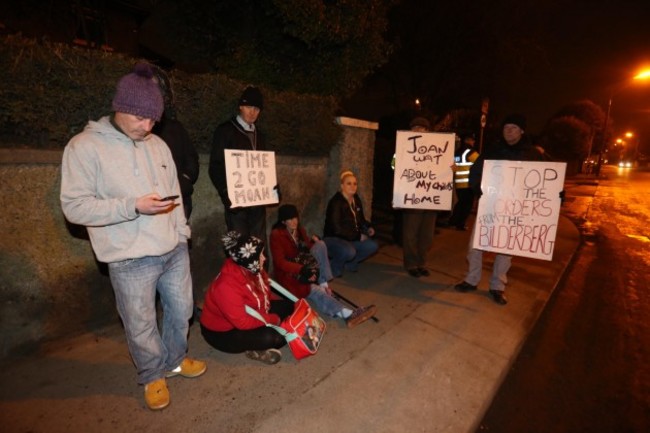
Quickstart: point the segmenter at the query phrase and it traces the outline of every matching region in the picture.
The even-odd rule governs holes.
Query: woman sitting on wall
[[[285,338],[275,330],[266,326],[245,311],[246,306],[252,307],[269,323],[279,325],[281,321],[293,312],[293,302],[284,299],[272,300],[268,277],[263,267],[266,260],[263,241],[253,236],[244,238],[237,231],[231,231],[222,238],[228,257],[224,263],[219,274],[213,281],[206,295],[203,309],[200,320],[202,334],[207,343],[218,350],[228,353],[239,353],[246,352],[247,357],[272,365],[280,361],[281,353],[278,349],[286,344]]]
[[[353,327],[371,318],[376,312],[376,306],[359,307],[353,310],[346,307],[333,297],[327,282],[333,278],[328,258],[327,245],[315,235],[309,238],[304,228],[300,225],[298,211],[294,205],[287,204],[281,206],[278,211],[278,220],[273,227],[270,238],[270,247],[273,260],[274,275],[278,283],[300,298],[305,298],[325,314],[331,317],[338,317],[344,319],[348,327]]]
[[[369,221],[365,219],[361,200],[357,193],[357,178],[351,170],[344,170],[340,176],[340,189],[330,200],[327,207],[323,241],[327,246],[332,270],[335,277],[340,277],[343,273],[344,269],[353,272],[358,270],[359,263],[375,253],[379,245],[371,238],[375,232]]]

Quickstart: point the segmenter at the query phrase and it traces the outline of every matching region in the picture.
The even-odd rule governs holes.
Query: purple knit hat
[[[112,102],[112,107],[115,112],[120,112],[130,114],[157,121],[160,121],[164,108],[164,103],[162,94],[159,87],[153,78],[153,70],[149,64],[142,62],[136,64],[132,72],[121,78],[117,85],[115,95]]]

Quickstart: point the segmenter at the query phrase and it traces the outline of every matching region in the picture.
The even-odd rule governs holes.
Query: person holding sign
[[[228,353],[245,353],[248,358],[268,364],[275,364],[281,360],[281,353],[278,349],[287,344],[284,336],[247,313],[245,307],[249,306],[258,312],[268,323],[278,325],[293,312],[294,303],[286,299],[273,299],[270,288],[268,276],[264,268],[265,261],[264,244],[260,239],[253,236],[244,236],[235,231],[230,231],[222,238],[225,250],[228,257],[206,293],[203,311],[200,318],[201,332],[206,342],[217,350]]]
[[[426,258],[428,252],[432,247],[436,221],[437,211],[424,209],[402,209],[402,233],[403,259],[404,267],[411,276],[417,278],[421,276],[429,276],[430,272],[425,268]],[[411,121],[410,126],[411,131],[418,132],[428,132],[430,128],[430,124],[428,120],[422,117],[416,117]]]
[[[270,244],[276,281],[298,297],[307,299],[326,315],[344,320],[348,328],[354,327],[373,317],[377,309],[374,305],[358,307],[353,310],[345,306],[332,296],[332,292],[327,283],[333,278],[326,244],[315,235],[309,238],[304,228],[300,225],[298,211],[294,205],[286,204],[281,206],[278,211],[278,220],[271,231]]]
[[[525,134],[526,124],[526,118],[520,114],[511,114],[505,118],[502,124],[502,138],[496,145],[479,156],[470,171],[470,186],[479,200],[482,194],[481,187],[481,181],[483,174],[484,160],[536,161],[543,161],[543,155],[539,148],[533,145]],[[504,305],[508,302],[504,292],[507,281],[507,273],[510,269],[512,256],[503,254],[496,254],[494,261],[489,290],[490,297],[499,305]],[[483,251],[473,248],[473,238],[476,234],[476,226],[475,224],[467,257],[469,268],[463,282],[455,285],[455,290],[461,292],[475,291],[480,281],[482,272],[482,259]]]
[[[266,241],[266,210],[264,205],[244,207],[234,207],[229,197],[224,149],[247,150],[265,150],[264,140],[257,126],[256,122],[263,107],[263,96],[257,87],[248,86],[244,91],[239,100],[239,115],[219,125],[215,131],[211,151],[209,167],[209,175],[223,203],[226,226],[229,231],[235,230],[245,235],[251,235]]]
[[[361,200],[357,193],[357,178],[351,170],[343,170],[340,175],[340,191],[336,192],[329,202],[327,206],[323,240],[327,246],[332,270],[334,277],[340,277],[344,271],[357,272],[359,264],[377,251],[379,245],[371,238],[376,233],[370,222],[365,219]]]

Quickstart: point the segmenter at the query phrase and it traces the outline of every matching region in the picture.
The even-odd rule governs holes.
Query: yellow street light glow
[[[636,80],[642,80],[650,78],[650,69],[642,71],[641,72],[633,78]]]
[[[625,135],[627,138],[630,138],[634,136],[634,133],[632,132],[626,132]]]

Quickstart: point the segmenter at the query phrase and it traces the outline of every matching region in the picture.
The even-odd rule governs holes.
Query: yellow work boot
[[[145,385],[144,398],[149,409],[154,410],[161,410],[168,406],[170,402],[170,395],[167,387],[165,378],[160,378]]]
[[[192,378],[197,377],[201,375],[206,371],[207,367],[206,363],[202,361],[196,360],[186,357],[179,366],[172,370],[166,373],[166,377],[172,377],[178,375],[188,378]]]

